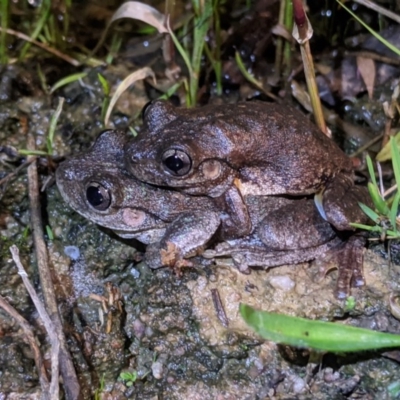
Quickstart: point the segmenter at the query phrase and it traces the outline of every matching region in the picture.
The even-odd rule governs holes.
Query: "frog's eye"
[[[89,204],[96,210],[100,211],[104,211],[108,209],[111,204],[112,197],[111,196],[111,192],[101,184],[96,182],[91,182],[87,185],[86,192],[86,198]]]
[[[188,154],[187,154],[181,150],[177,149],[171,149],[164,152],[162,158],[162,162],[165,170],[173,175],[178,176],[182,176],[187,174],[190,170],[192,165],[192,161]]]
[[[142,109],[141,114],[142,120],[145,120],[147,116],[149,109],[151,109],[151,105],[153,104],[153,101],[150,101],[146,103]]]

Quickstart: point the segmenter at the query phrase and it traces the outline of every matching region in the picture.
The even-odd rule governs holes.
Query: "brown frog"
[[[102,133],[89,151],[80,154],[60,164],[56,174],[58,187],[65,200],[75,210],[92,221],[113,230],[119,235],[126,238],[135,238],[149,245],[146,254],[146,260],[151,268],[158,268],[166,264],[165,259],[171,256],[166,250],[171,247],[179,253],[173,255],[174,261],[197,254],[212,239],[225,239],[230,236],[225,234],[224,226],[227,220],[224,211],[220,209],[218,203],[205,196],[194,197],[170,190],[162,189],[142,183],[128,175],[123,164],[123,149],[128,139],[124,133],[110,130]],[[339,255],[346,245],[336,234],[331,225],[321,218],[314,206],[312,199],[302,198],[295,199],[273,196],[246,196],[246,205],[249,209],[252,226],[257,226],[254,233],[250,236],[221,244],[205,253],[207,257],[232,255],[235,265],[242,271],[253,265],[268,267],[311,260],[324,254],[331,249],[339,250]],[[347,264],[343,259],[339,265],[338,296],[347,295],[352,274],[348,272]],[[355,285],[362,284],[361,263],[357,272],[352,271]]]
[[[300,112],[292,108],[270,103],[256,101],[227,105],[210,105],[193,109],[176,108],[164,101],[153,101],[144,112],[144,131],[139,137],[132,139],[126,149],[126,159],[127,167],[137,179],[153,184],[174,188],[191,195],[205,195],[215,198],[222,197],[228,213],[240,222],[236,232],[239,237],[252,231],[251,223],[243,197],[250,195],[290,195],[301,196],[315,194],[316,204],[322,216],[339,230],[353,230],[349,222],[366,222],[366,217],[359,207],[358,202],[369,203],[369,197],[366,189],[354,185],[351,161],[332,140],[328,138]]]

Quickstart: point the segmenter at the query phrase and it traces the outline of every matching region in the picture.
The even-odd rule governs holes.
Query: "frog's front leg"
[[[181,215],[171,223],[169,224],[163,237],[159,242],[150,244],[147,248],[145,258],[146,262],[150,268],[155,269],[165,266],[169,266],[173,268],[191,264],[184,259],[199,255],[204,249],[204,247],[218,229],[221,223],[219,213],[215,212],[195,212],[190,214],[186,213]]]
[[[214,199],[220,209],[225,211],[225,215],[222,219],[222,224],[221,237],[225,240],[247,236],[252,232],[252,225],[247,206],[239,190],[236,186],[232,185],[221,197]]]
[[[370,196],[366,187],[356,186],[351,176],[343,174],[339,174],[332,180],[328,183],[323,193],[315,195],[315,203],[323,218],[332,224],[337,230],[355,230],[349,223],[359,223],[363,224],[368,223],[368,218],[360,208],[359,203],[363,203],[373,208]]]

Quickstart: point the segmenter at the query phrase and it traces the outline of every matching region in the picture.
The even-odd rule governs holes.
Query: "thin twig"
[[[58,309],[49,267],[47,250],[43,238],[44,236],[39,194],[39,188],[37,166],[36,159],[28,168],[28,180],[32,231],[41,286],[45,302],[46,308],[55,327],[60,345],[60,367],[67,400],[74,400],[79,398],[80,388],[70,354],[67,347],[62,324]],[[35,150],[35,140],[33,134],[28,134],[27,146],[29,150]],[[28,160],[33,157],[29,155]]]
[[[384,56],[371,51],[345,51],[343,55],[345,56],[354,57],[360,57],[369,58],[375,61],[381,62],[381,63],[393,65],[398,66],[400,65],[400,61],[399,59],[395,59],[391,57]]]
[[[15,36],[21,39],[31,43],[56,56],[73,65],[74,66],[80,66],[81,64],[80,62],[72,58],[56,49],[52,48],[45,44],[33,39],[21,32],[16,31],[12,29],[7,28],[5,29],[1,27],[0,28],[0,32],[6,32],[7,34]]]
[[[386,190],[383,194],[384,199],[385,198],[391,194],[395,191],[396,191],[398,187],[397,188],[397,184],[394,185],[390,188]]]
[[[19,172],[23,169],[29,166],[36,158],[36,157],[28,161],[27,161],[21,165],[4,177],[5,178],[0,179],[0,186],[4,185],[4,186],[0,191],[0,199],[5,192],[6,192],[7,186],[12,178],[13,178],[18,175]]]
[[[211,293],[214,306],[215,310],[216,310],[217,316],[221,323],[225,328],[229,328],[229,321],[225,312],[219,293],[217,289],[211,289]]]
[[[37,371],[38,371],[39,379],[42,391],[42,396],[43,400],[52,400],[49,395],[49,383],[45,368],[43,362],[39,347],[36,341],[32,328],[28,322],[19,314],[17,310],[8,303],[4,297],[0,296],[0,307],[8,314],[17,321],[20,326],[24,332],[26,340],[30,346],[32,350],[35,363]]]
[[[383,134],[380,134],[368,142],[364,145],[357,149],[357,150],[348,156],[353,157],[354,157],[366,150],[371,146],[379,141],[383,136]]]
[[[21,262],[19,255],[19,249],[14,245],[9,248],[13,259],[18,269],[18,273],[21,277],[26,288],[43,322],[45,328],[50,340],[51,348],[51,372],[50,395],[50,399],[59,399],[59,352],[60,346],[55,327],[32,285],[28,278],[28,276]]]
[[[9,180],[19,173],[21,170],[29,166],[36,158],[36,156],[34,157],[28,161],[25,162],[18,167],[7,175],[4,178],[0,179],[0,186],[6,183],[8,183],[8,179]]]

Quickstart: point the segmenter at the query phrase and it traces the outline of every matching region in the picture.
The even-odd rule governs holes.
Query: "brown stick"
[[[42,357],[38,346],[32,329],[28,322],[19,314],[17,310],[8,303],[4,297],[0,296],[0,307],[9,315],[16,320],[24,332],[26,340],[30,346],[32,350],[35,363],[38,373],[42,391],[42,396],[43,400],[50,400],[49,387],[49,383],[45,368],[44,367]]]
[[[45,328],[50,340],[51,348],[51,371],[50,394],[50,399],[59,399],[59,351],[60,345],[55,328],[44,306],[40,300],[28,277],[28,276],[21,262],[19,255],[19,250],[17,246],[14,245],[9,248],[13,259],[18,269],[18,273],[21,277],[26,288],[44,324]]]
[[[28,168],[28,177],[31,219],[32,230],[40,281],[46,308],[55,327],[60,345],[60,367],[66,396],[68,400],[75,400],[79,398],[80,388],[72,360],[68,350],[60,316],[58,310],[54,289],[49,266],[47,250],[43,238],[43,226],[40,209],[39,188],[37,168],[36,166],[37,162],[35,160]],[[33,134],[28,134],[28,141],[27,146],[29,150],[35,150],[35,140]]]

